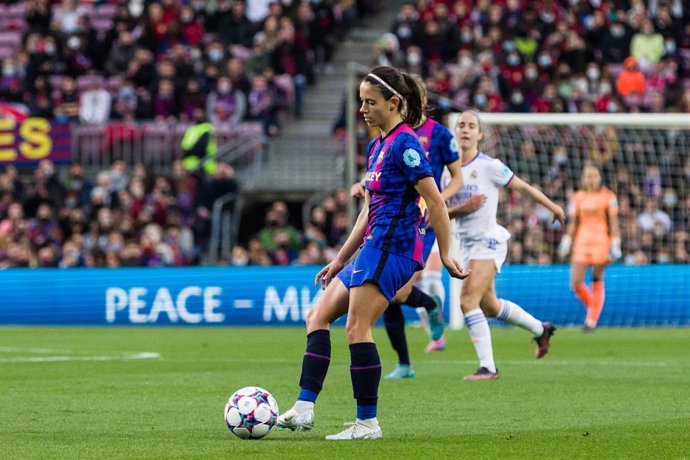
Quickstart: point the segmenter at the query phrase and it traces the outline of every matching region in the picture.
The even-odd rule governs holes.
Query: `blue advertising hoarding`
[[[320,267],[192,267],[186,268],[52,269],[7,269],[0,274],[0,324],[81,325],[294,325],[303,325],[305,316],[314,304],[320,292],[313,284],[314,275]],[[690,266],[610,267],[606,273],[607,300],[600,324],[618,326],[647,325],[690,325]],[[566,266],[505,266],[496,283],[498,295],[521,304],[536,317],[562,324],[581,324],[586,313],[569,288],[569,272]],[[411,319],[414,315],[414,309],[405,309]],[[444,282],[448,285],[447,273]]]

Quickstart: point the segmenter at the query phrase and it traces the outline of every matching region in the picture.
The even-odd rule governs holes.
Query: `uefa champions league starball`
[[[241,439],[259,439],[264,437],[273,429],[276,424],[279,413],[278,404],[271,394],[261,387],[251,386],[239,389],[229,398],[224,411],[224,420],[229,430]]]

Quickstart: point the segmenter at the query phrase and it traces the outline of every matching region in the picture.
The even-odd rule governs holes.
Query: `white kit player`
[[[516,325],[531,332],[537,344],[535,356],[540,359],[548,352],[551,338],[556,328],[551,323],[539,321],[514,302],[496,297],[494,274],[499,273],[507,254],[507,243],[511,233],[498,224],[496,218],[500,188],[505,186],[517,191],[550,210],[554,215],[554,219],[564,223],[565,215],[563,209],[553,202],[540,191],[519,178],[502,162],[479,151],[478,146],[483,137],[481,122],[478,112],[465,110],[460,116],[454,131],[461,154],[463,181],[463,188],[448,201],[449,216],[458,220],[456,238],[461,242],[462,266],[471,269],[472,275],[463,281],[461,292],[461,308],[479,360],[479,368],[475,373],[466,376],[464,380],[487,380],[499,378],[494,361],[490,331],[486,317],[492,317]]]

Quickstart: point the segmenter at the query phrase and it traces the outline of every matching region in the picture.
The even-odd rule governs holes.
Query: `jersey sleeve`
[[[440,140],[442,161],[443,165],[448,165],[460,159],[456,140],[451,131],[442,124],[438,123],[435,128],[439,130],[439,136]]]
[[[429,176],[433,177],[432,170],[424,151],[417,138],[408,135],[404,136],[401,135],[392,146],[394,150],[392,153],[393,159],[397,167],[408,182],[412,184],[425,177]]]
[[[513,178],[514,174],[510,168],[499,160],[497,159],[492,159],[490,167],[490,175],[492,182],[498,186],[507,186]]]

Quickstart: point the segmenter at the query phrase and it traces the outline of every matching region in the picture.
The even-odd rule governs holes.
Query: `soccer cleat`
[[[446,350],[445,349],[446,345],[446,340],[444,336],[441,336],[441,338],[437,340],[431,340],[427,345],[425,349],[425,353],[429,353]]]
[[[378,439],[382,438],[382,432],[376,418],[372,418],[374,419],[362,420],[357,419],[354,424],[350,425],[348,428],[341,432],[333,435],[326,436],[325,440],[342,440],[365,439]]]
[[[436,307],[428,311],[429,320],[430,334],[432,340],[439,340],[443,336],[444,326],[442,312],[442,306],[440,297],[434,295],[433,297],[436,304]]]
[[[385,376],[384,379],[389,380],[401,379],[408,378],[415,378],[415,373],[411,365],[405,365],[399,364],[393,371]]]
[[[480,367],[475,373],[465,376],[464,380],[470,381],[487,380],[494,380],[499,378],[498,369],[496,369],[496,372],[492,372],[485,367]]]
[[[536,337],[533,339],[537,342],[537,347],[535,351],[535,356],[538,360],[548,353],[550,345],[550,339],[554,334],[556,327],[552,323],[548,322],[544,322],[543,325],[544,331],[540,337]]]
[[[313,407],[302,412],[298,411],[294,405],[292,408],[278,417],[277,423],[280,428],[289,429],[292,431],[298,430],[303,431],[308,431],[313,428],[314,420],[314,414]]]
[[[596,329],[596,325],[592,325],[586,322],[583,327],[583,332],[587,333],[592,332]]]

